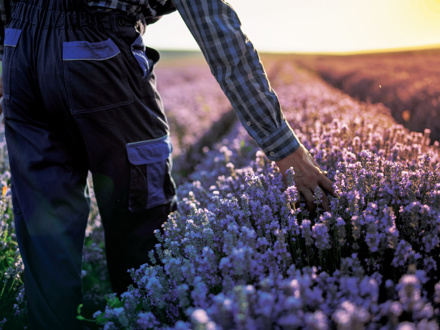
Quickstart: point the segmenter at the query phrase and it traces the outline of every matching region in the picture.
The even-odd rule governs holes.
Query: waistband
[[[11,18],[37,25],[42,28],[76,28],[89,27],[102,28],[108,30],[117,31],[124,27],[134,26],[138,23],[138,18],[126,14],[118,11],[103,12],[88,10],[87,5],[83,5],[81,0],[65,1],[19,1],[15,3]]]

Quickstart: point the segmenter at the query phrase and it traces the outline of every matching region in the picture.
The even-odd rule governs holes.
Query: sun
[[[440,8],[440,0],[424,0],[427,2],[428,6],[432,6],[434,10],[439,10]]]
[[[415,30],[425,30],[429,27],[433,27],[432,32],[434,32],[439,25],[440,19],[440,0],[408,0],[407,5],[404,10],[405,19],[411,23]]]
[[[416,0],[416,1],[421,7],[421,8],[426,16],[429,17],[437,18],[437,20],[440,16],[440,0],[425,0],[419,1],[421,0]]]

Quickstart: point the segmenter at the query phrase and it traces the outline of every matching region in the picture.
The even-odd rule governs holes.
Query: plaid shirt
[[[110,0],[108,1],[88,1],[89,6],[102,10],[120,10],[131,14],[138,13],[148,16],[159,16],[173,10],[175,6],[201,49],[208,63],[213,74],[231,103],[244,127],[271,160],[280,160],[295,151],[299,146],[299,142],[283,115],[277,96],[270,85],[256,50],[241,30],[241,23],[234,9],[223,0],[171,0],[147,0],[128,0],[122,1]],[[2,16],[5,9],[0,8]]]

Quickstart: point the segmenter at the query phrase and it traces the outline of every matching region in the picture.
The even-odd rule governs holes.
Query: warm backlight
[[[236,10],[243,24],[243,29],[257,48],[262,51],[281,52],[329,52],[334,53],[357,52],[405,48],[440,45],[440,0],[284,0],[278,0],[271,2],[264,0],[227,0]],[[178,15],[173,14],[148,29],[146,38],[151,46],[164,49],[199,49]]]

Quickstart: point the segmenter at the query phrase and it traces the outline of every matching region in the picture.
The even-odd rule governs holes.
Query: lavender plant
[[[249,139],[239,126],[212,151],[207,152],[204,160],[178,191],[180,199],[178,210],[170,216],[163,233],[157,232],[159,243],[150,253],[150,262],[131,272],[136,284],[119,298],[111,295],[107,308],[94,316],[107,329],[135,329],[166,328],[177,329],[333,329],[438,329],[440,310],[440,280],[437,269],[440,261],[440,209],[439,148],[437,144],[429,147],[429,134],[411,133],[393,121],[387,109],[383,106],[360,103],[293,67],[282,68],[283,74],[273,79],[287,118],[301,140],[334,182],[338,197],[332,198],[330,212],[318,209],[316,217],[311,217],[296,189],[291,171],[288,175],[289,186],[285,187],[276,166],[270,163]]]
[[[0,328],[7,327],[13,328],[25,322],[26,316],[25,302],[23,281],[21,276],[23,271],[23,263],[17,247],[13,218],[12,207],[12,199],[10,187],[10,174],[7,159],[6,147],[4,139],[0,143],[0,181],[1,189],[0,212],[0,310]]]

